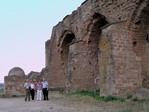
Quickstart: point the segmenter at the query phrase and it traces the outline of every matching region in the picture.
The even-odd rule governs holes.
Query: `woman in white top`
[[[33,80],[31,80],[30,85],[30,91],[32,100],[34,100],[35,94],[35,85]]]

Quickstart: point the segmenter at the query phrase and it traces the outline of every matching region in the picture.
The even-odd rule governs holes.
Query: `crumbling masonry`
[[[77,10],[73,11],[71,15],[66,16],[63,20],[53,27],[51,39],[46,42],[46,67],[49,72],[44,76],[47,76],[49,81],[50,88],[65,88],[66,91],[89,90],[93,90],[100,89],[101,94],[107,95],[111,95],[120,96],[125,94],[130,93],[134,90],[144,87],[147,88],[149,87],[149,57],[148,59],[149,53],[149,0],[86,0]]]
[[[20,96],[25,95],[24,84],[26,80],[27,79],[28,79],[32,80],[37,81],[41,78],[41,73],[42,75],[43,70],[39,73],[40,72],[35,72],[31,71],[28,75],[25,75],[25,73],[22,68],[16,67],[13,68],[9,71],[8,76],[5,76],[4,81],[5,81],[5,85],[4,92],[6,96]]]

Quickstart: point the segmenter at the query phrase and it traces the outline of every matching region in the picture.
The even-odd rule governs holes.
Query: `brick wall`
[[[15,95],[20,96],[21,95],[25,95],[24,87],[23,86],[26,79],[26,77],[22,77],[12,76],[5,76],[4,81],[5,81],[4,84],[5,82],[5,87],[4,91],[6,96],[14,96]]]
[[[142,81],[148,77],[148,53],[147,44],[144,38],[148,32],[147,28],[149,25],[147,21],[148,19],[148,7],[149,1],[145,0],[93,0],[87,0],[76,10],[72,12],[72,14],[67,16],[53,28],[50,43],[48,47],[46,55],[48,59],[47,63],[49,72],[47,74],[49,84],[51,88],[65,88],[69,91],[86,90],[91,90],[100,89],[102,94],[109,95],[117,95],[115,96],[123,95],[129,93],[134,90],[142,87],[142,83],[146,88],[148,85],[148,81]],[[76,40],[79,41],[69,46],[72,37],[69,35],[73,35]],[[110,25],[106,27],[102,27],[108,24]]]

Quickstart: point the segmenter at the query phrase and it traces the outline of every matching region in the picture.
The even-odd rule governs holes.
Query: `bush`
[[[89,91],[81,90],[83,91],[78,91],[73,93],[69,93],[69,95],[75,95],[88,96],[92,97],[97,100],[102,101],[108,102],[109,101],[119,101],[123,102],[126,100],[123,98],[119,98],[112,96],[105,96],[107,97],[100,96],[100,90],[93,91]]]
[[[126,100],[123,98],[118,98],[114,96],[106,96],[108,97],[104,97],[102,100],[106,102],[111,101],[119,101],[124,102]]]
[[[133,96],[131,95],[127,95],[127,99],[132,99]]]

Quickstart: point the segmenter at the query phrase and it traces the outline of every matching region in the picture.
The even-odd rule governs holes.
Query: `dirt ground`
[[[49,95],[49,101],[35,101],[25,102],[23,97],[17,98],[19,97],[11,98],[0,98],[0,112],[149,112],[149,101],[142,101],[136,102],[132,101],[120,102],[108,102],[98,101],[92,98],[87,96],[83,96],[75,95],[70,96],[56,92],[50,92]]]

